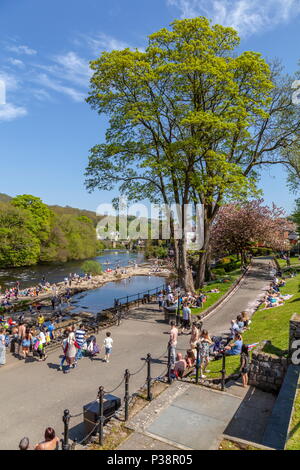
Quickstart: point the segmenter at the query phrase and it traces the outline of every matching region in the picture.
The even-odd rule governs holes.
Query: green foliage
[[[253,255],[254,256],[266,256],[272,254],[272,250],[269,248],[261,247],[257,247],[259,248],[253,248],[249,249]]]
[[[96,220],[91,220],[87,215],[88,211],[82,211],[70,208],[64,213],[63,208],[52,210],[39,199],[30,195],[23,195],[12,199],[7,203],[0,203],[0,267],[12,267],[33,265],[39,262],[43,263],[60,262],[85,259],[94,257],[103,248],[103,244],[97,240],[95,228]]]
[[[35,234],[36,237],[42,241],[47,239],[49,235],[50,231],[50,225],[51,213],[47,205],[42,202],[40,198],[30,195],[21,195],[12,199],[11,203],[14,207],[18,207],[26,210],[27,216],[27,226],[30,231]]]
[[[29,230],[28,225],[27,214],[24,210],[9,204],[0,203],[0,266],[3,267],[31,265],[36,264],[39,258],[40,250],[40,242],[36,236]]]
[[[145,252],[145,257],[148,258],[166,258],[168,255],[168,250],[166,247],[160,246],[152,246],[154,245],[147,247],[146,251]]]
[[[102,268],[101,264],[96,261],[91,260],[87,260],[82,264],[81,269],[83,272],[94,275],[98,275],[102,274]]]
[[[224,276],[225,274],[225,269],[223,268],[215,268],[214,267],[213,272],[215,275],[221,277],[219,276]]]

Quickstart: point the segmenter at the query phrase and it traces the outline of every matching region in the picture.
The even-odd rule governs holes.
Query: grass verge
[[[299,291],[300,273],[295,277],[287,280],[285,287],[281,288],[281,294],[290,294],[294,295],[281,306],[264,310],[261,306],[252,317],[252,322],[249,330],[244,333],[243,338],[244,343],[250,344],[267,340],[271,341],[272,345],[265,345],[264,352],[277,355],[282,357],[287,355],[289,336],[289,323],[290,319],[294,313],[299,311],[300,303],[300,295]],[[239,371],[239,356],[226,358],[226,375],[230,375]],[[222,369],[222,361],[213,361],[209,363],[208,369],[212,372],[206,374],[208,378],[218,378],[217,372]]]

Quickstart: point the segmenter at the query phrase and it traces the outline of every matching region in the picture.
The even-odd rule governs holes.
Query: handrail
[[[117,298],[114,300],[120,301],[124,299],[128,299],[132,297],[135,297],[141,295],[150,293],[152,291],[156,291],[160,289],[162,289],[167,285],[165,284],[159,286],[155,288],[154,288],[144,291],[134,294],[132,294],[127,296],[119,297],[121,298]]]

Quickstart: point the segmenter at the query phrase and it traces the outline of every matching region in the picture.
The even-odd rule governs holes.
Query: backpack
[[[5,337],[5,347],[8,347],[10,345],[11,341],[10,337],[11,336],[7,335]]]

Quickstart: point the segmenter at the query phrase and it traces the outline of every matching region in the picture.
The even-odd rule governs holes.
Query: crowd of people
[[[181,378],[187,369],[199,367],[199,377],[203,379],[207,377],[205,374],[210,372],[207,368],[210,361],[220,359],[223,355],[232,356],[240,356],[241,360],[241,370],[243,381],[243,386],[247,386],[248,380],[249,351],[254,345],[247,346],[243,342],[242,334],[249,329],[251,321],[249,314],[245,311],[241,312],[230,324],[229,332],[225,337],[215,336],[211,337],[208,331],[203,328],[203,323],[200,315],[194,316],[192,313],[192,307],[202,307],[207,293],[196,295],[182,293],[178,290],[173,293],[170,285],[167,290],[158,294],[158,302],[160,311],[163,308],[167,310],[173,307],[175,312],[181,316],[177,317],[177,326],[175,321],[171,321],[171,328],[169,342],[171,360],[172,366],[171,373],[174,378]],[[190,335],[189,346],[185,353],[177,352],[178,335]]]
[[[212,289],[208,291],[197,294],[193,294],[189,292],[183,294],[180,289],[176,289],[173,293],[171,286],[172,285],[168,285],[166,290],[158,292],[158,299],[159,309],[161,310],[165,309],[169,312],[176,312],[182,305],[190,309],[197,308],[202,308],[208,300],[207,294],[212,293],[217,293],[221,292],[217,289]]]
[[[171,374],[173,378],[182,378],[187,369],[198,367],[200,380],[206,378],[205,373],[211,372],[207,368],[210,361],[216,360],[220,359],[223,355],[232,356],[241,356],[241,370],[243,381],[243,386],[247,386],[248,380],[249,352],[249,346],[243,343],[242,333],[248,329],[251,322],[246,312],[242,312],[236,320],[232,320],[228,336],[226,338],[213,336],[211,337],[208,331],[202,328],[202,324],[199,319],[191,324],[183,319],[181,324],[178,328],[173,320],[171,324],[170,336],[169,340],[171,363],[172,363]],[[177,352],[178,336],[183,334],[190,335],[189,346],[185,353]]]
[[[82,324],[77,328],[74,326],[68,327],[66,331],[65,337],[62,343],[62,349],[63,353],[59,367],[59,369],[65,373],[69,373],[72,368],[76,368],[79,361],[84,357],[94,358],[101,353],[101,348],[97,343],[97,339],[95,335],[89,335],[85,329],[84,325]],[[104,348],[104,362],[109,363],[110,356],[112,352],[113,340],[110,332],[107,332],[103,342]],[[66,361],[66,367],[63,366]]]
[[[274,276],[274,278],[270,284],[267,292],[263,299],[263,304],[265,309],[276,307],[283,305],[285,301],[291,298],[292,296],[288,294],[281,294],[280,289],[281,288],[285,286],[285,280],[281,279],[276,276]]]
[[[13,287],[7,288],[2,292],[1,285],[0,288],[0,307],[7,309],[16,301],[28,298],[36,298],[43,294],[47,293],[52,295],[52,298],[58,298],[62,285],[65,291],[66,287],[70,288],[73,286],[79,286],[82,282],[92,281],[93,277],[91,274],[87,273],[80,275],[76,273],[70,273],[69,276],[66,276],[61,284],[57,283],[52,284],[46,280],[44,275],[38,285],[31,287],[21,289],[19,281],[17,281]],[[69,297],[66,294],[65,297]]]
[[[45,350],[47,344],[56,339],[61,339],[62,343],[63,354],[59,368],[67,374],[73,366],[73,368],[77,366],[78,362],[83,356],[94,357],[100,353],[100,348],[97,343],[96,336],[88,334],[84,324],[70,326],[65,329],[57,328],[56,324],[57,320],[46,320],[43,314],[39,313],[36,326],[27,326],[22,318],[18,323],[11,318],[7,319],[0,317],[0,366],[6,365],[6,352],[9,347],[11,352],[16,357],[20,359],[35,358],[39,361],[45,361],[47,357]],[[104,361],[109,363],[113,340],[109,331],[104,340],[104,346],[105,350]],[[65,361],[67,365],[63,368]]]

